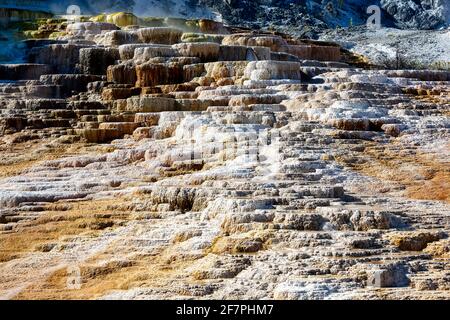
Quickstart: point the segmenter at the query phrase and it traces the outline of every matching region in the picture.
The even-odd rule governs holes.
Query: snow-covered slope
[[[381,0],[380,3],[382,8],[386,11],[388,15],[392,17],[398,27],[405,29],[432,29],[450,24],[450,0],[404,0],[400,1],[396,0]]]
[[[203,5],[214,8],[222,14],[225,19],[237,23],[241,20],[257,22],[262,25],[279,24],[288,24],[293,27],[297,27],[301,24],[314,24],[315,19],[324,22],[328,27],[347,26],[364,24],[369,16],[366,9],[372,5],[378,5],[381,9],[381,23],[385,26],[393,26],[408,29],[434,29],[450,26],[450,0],[444,0],[316,0],[192,0]]]

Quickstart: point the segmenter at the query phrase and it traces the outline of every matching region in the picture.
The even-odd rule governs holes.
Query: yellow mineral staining
[[[446,202],[450,202],[450,172],[449,168],[440,170],[447,170],[442,172],[431,173],[430,178],[423,183],[418,183],[415,185],[407,188],[407,195],[414,199],[437,200],[441,200]]]
[[[356,67],[358,67],[366,69],[374,69],[376,66],[371,63],[368,59],[368,58],[362,55],[343,49],[341,49],[342,60]]]
[[[65,31],[67,24],[66,20],[60,19],[49,19],[47,20],[38,20],[37,25],[30,25],[38,29],[28,29],[23,31],[23,35],[28,38],[39,39],[55,38],[66,34]]]
[[[417,231],[415,232],[411,232],[396,234],[391,237],[390,242],[401,250],[404,251],[421,251],[426,248],[429,244],[440,240],[443,235],[437,232],[432,233],[430,232],[421,232]]]
[[[404,90],[404,93],[411,95],[415,100],[426,103],[430,103],[443,106],[441,112],[445,115],[450,115],[450,111],[445,107],[448,106],[450,99],[450,92],[445,86],[441,86],[437,85],[432,89],[426,87],[422,88],[420,86],[416,88],[411,87]]]
[[[71,156],[88,152],[97,152],[101,153],[110,152],[115,148],[108,146],[92,146],[83,143],[51,144],[51,140],[42,140],[35,139],[19,143],[7,144],[0,144],[0,178],[8,177],[17,175],[23,172],[27,169],[44,161],[53,160],[67,156]],[[20,137],[20,133],[15,135]]]
[[[112,227],[126,220],[126,216],[121,213],[116,214],[102,215],[108,207],[116,202],[111,200],[103,201],[89,201],[73,203],[55,204],[49,205],[46,212],[36,219],[22,224],[18,228],[14,233],[0,234],[0,261],[5,262],[20,257],[24,256],[35,251],[46,251],[42,248],[50,247],[59,244],[64,246],[63,238],[69,239],[72,237],[82,234],[85,236],[95,236],[104,229]]]
[[[268,243],[273,236],[273,232],[267,231],[251,231],[247,233],[241,233],[229,236],[220,236],[216,238],[210,248],[205,252],[216,254],[222,254],[227,253],[234,254],[245,253],[249,254],[251,253],[255,253],[266,248]]]
[[[126,255],[122,257],[118,256],[113,246],[104,249],[103,253],[97,255],[80,264],[81,287],[76,290],[68,288],[67,280],[70,275],[68,268],[63,267],[52,274],[41,282],[34,284],[14,297],[14,299],[94,299],[117,290],[127,290],[140,287],[144,288],[163,289],[172,285],[187,272],[185,270],[205,255],[185,255],[181,252],[173,251],[175,247],[170,246],[156,251],[151,254],[140,254]],[[193,295],[189,292],[183,293],[187,295]]]
[[[116,12],[118,13],[106,14],[102,14],[91,18],[90,20],[93,22],[102,22],[111,23],[116,25],[120,27],[124,27],[132,25],[137,25],[139,24],[139,20],[134,14],[125,12]]]
[[[210,42],[221,43],[224,36],[223,35],[209,34],[198,33],[194,33],[186,32],[188,33],[184,33],[181,39],[182,41],[187,43],[196,42]]]
[[[202,19],[198,21],[198,25],[199,27],[201,32],[206,33],[220,33],[224,31],[223,24],[212,20],[204,19]]]
[[[440,241],[429,243],[425,249],[423,251],[432,255],[436,257],[439,257],[445,259],[449,259],[450,257],[450,241],[449,239],[445,239]]]
[[[179,232],[178,232],[173,239],[172,242],[176,244],[177,243],[179,243],[184,242],[194,237],[198,236],[202,234],[202,232],[198,230],[184,230]]]
[[[382,181],[394,183],[405,188],[404,195],[412,199],[427,200],[440,200],[450,203],[450,163],[447,162],[419,151],[407,152],[398,152],[399,145],[394,145],[384,148],[374,145],[369,146],[364,149],[364,163],[360,164],[354,162],[350,165],[355,169],[368,175],[382,180]]]

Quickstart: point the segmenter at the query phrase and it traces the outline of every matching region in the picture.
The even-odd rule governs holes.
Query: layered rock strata
[[[449,299],[449,221],[449,111],[450,73],[442,71],[388,71],[357,68],[345,62],[338,45],[305,42],[280,35],[249,32],[224,26],[205,28],[207,41],[185,42],[197,38],[172,27],[120,27],[106,23],[87,22],[69,26],[66,36],[53,42],[32,44],[30,64],[0,66],[0,74],[9,82],[0,84],[2,172],[0,183],[0,298],[89,298],[112,299],[190,298],[227,299]]]

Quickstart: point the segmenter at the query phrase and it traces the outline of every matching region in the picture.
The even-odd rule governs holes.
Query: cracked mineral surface
[[[26,40],[26,63],[0,65],[0,167],[0,299],[450,299],[450,107],[450,71],[417,70],[384,70],[368,65],[334,43],[298,39],[281,34],[231,27],[210,20],[144,19],[117,14],[103,22],[99,18],[71,24],[58,20],[47,20],[38,28],[58,32],[50,38]]]

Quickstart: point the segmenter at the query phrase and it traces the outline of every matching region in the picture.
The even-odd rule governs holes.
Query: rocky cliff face
[[[399,1],[391,0],[380,0],[381,6],[385,11],[393,20],[397,26],[406,29],[433,29],[450,25],[450,2],[446,0]]]

